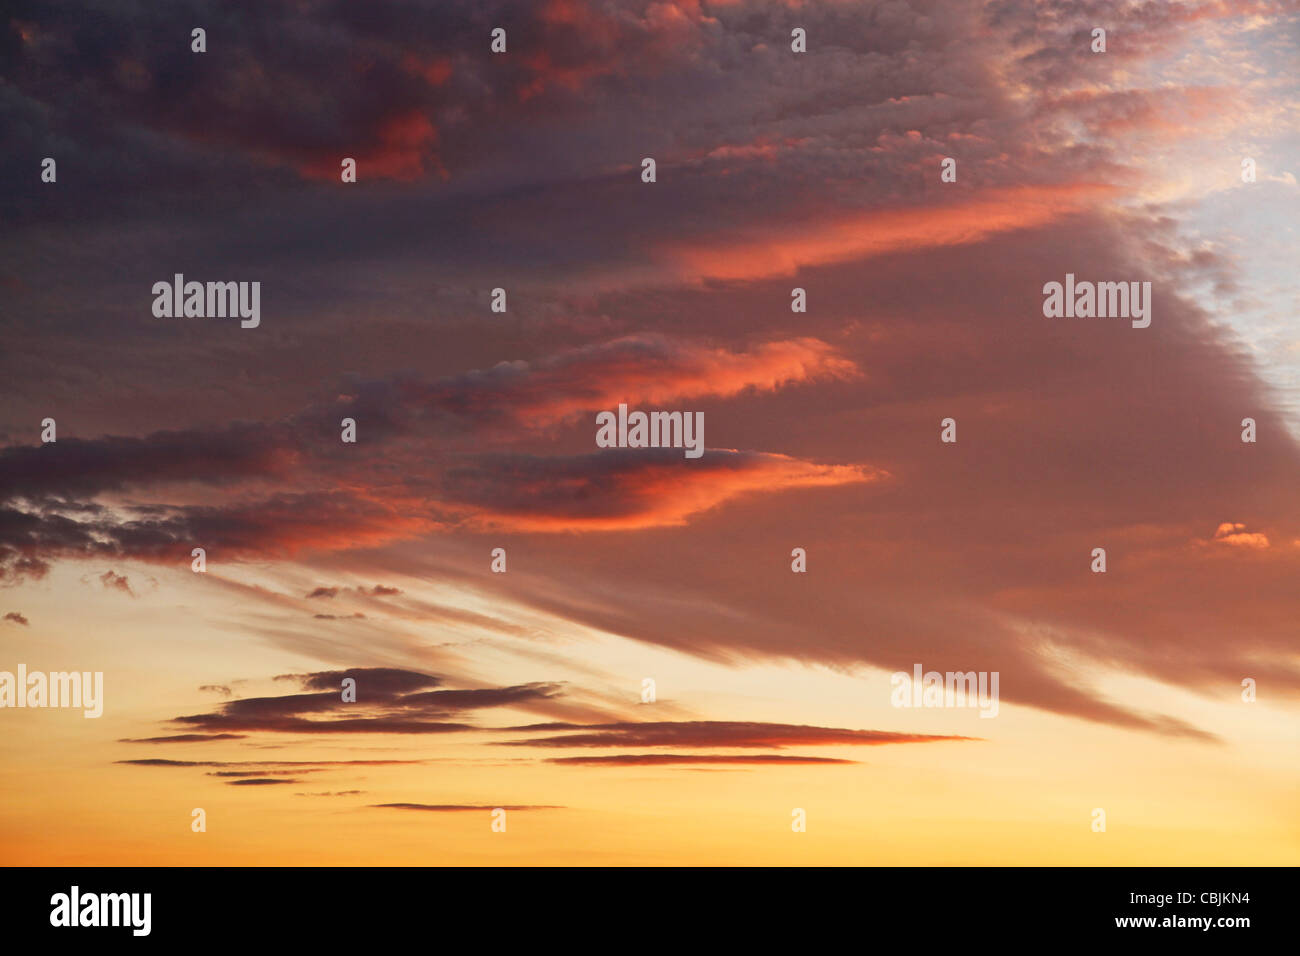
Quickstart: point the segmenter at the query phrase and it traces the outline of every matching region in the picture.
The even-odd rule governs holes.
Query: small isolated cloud
[[[373,596],[393,596],[403,593],[399,588],[381,585],[374,585],[367,593]]]
[[[22,614],[16,611],[6,613],[3,619],[24,626],[29,626],[29,620]]]
[[[213,692],[218,693],[227,698],[231,697],[233,692],[229,686],[217,684],[205,684],[197,688],[202,692]]]
[[[317,587],[305,596],[310,599],[319,598],[333,599],[338,594],[340,589],[336,587],[322,587]]]
[[[1213,538],[1217,542],[1238,547],[1245,547],[1259,549],[1267,549],[1271,544],[1264,534],[1245,531],[1245,525],[1241,523],[1224,522],[1219,525]]]
[[[118,575],[112,570],[108,570],[98,578],[105,588],[116,589],[134,597],[135,595],[130,586],[129,579],[124,575]]]

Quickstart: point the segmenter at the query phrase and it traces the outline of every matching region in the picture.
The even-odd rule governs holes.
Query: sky
[[[184,2],[164,4],[19,2],[0,32],[0,672],[103,672],[103,715],[54,707],[0,709],[0,862],[12,865],[1294,865],[1300,861],[1300,333],[1296,268],[1300,214],[1300,6],[1291,0],[815,2]],[[595,416],[619,408],[702,413],[705,450],[600,446]],[[1045,284],[1149,281],[1151,323],[1044,315]],[[156,315],[153,285],[177,275],[199,282],[260,282],[260,319]],[[999,707],[897,707],[893,673],[996,672]]]

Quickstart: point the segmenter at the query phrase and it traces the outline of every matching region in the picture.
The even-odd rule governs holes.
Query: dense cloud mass
[[[1131,730],[1213,742],[1217,734],[1133,701],[1109,700],[1061,662],[1080,659],[1209,695],[1248,674],[1295,697],[1300,454],[1288,405],[1220,306],[1254,296],[1237,257],[1190,225],[1192,200],[1229,189],[1250,208],[1295,204],[1296,184],[1275,168],[1247,190],[1237,180],[1237,145],[1264,128],[1294,138],[1293,4],[1246,0],[1162,2],[606,2],[353,4],[195,3],[159,8],[49,3],[20,7],[3,26],[0,185],[0,332],[0,584],[40,581],[58,561],[99,561],[104,587],[134,595],[130,563],[187,570],[195,546],[222,563],[290,561],[319,570],[301,596],[325,628],[415,611],[399,587],[348,590],[337,575],[407,574],[475,588],[575,623],[715,660],[792,659],[839,666],[1000,670],[1004,700]],[[395,668],[365,671],[369,710],[340,713],[337,670],[303,676],[302,694],[225,700],[148,742],[194,742],[264,733],[465,733],[477,708],[558,705],[556,680],[470,689]],[[646,754],[639,749],[891,742],[875,732],[711,722],[628,724],[592,719],[513,741],[524,747],[621,746],[629,753],[552,759],[586,763],[774,762],[779,757]],[[262,324],[152,316],[150,287],[174,276],[262,281]],[[623,404],[704,412],[706,452],[595,447],[595,415]],[[1043,285],[1066,277],[1152,283],[1153,323],[1044,317]],[[511,543],[511,574],[479,574],[497,541]],[[790,55],[791,27],[806,28],[810,53]],[[488,32],[506,26],[510,52],[493,56]],[[790,574],[792,548],[807,548],[809,574]],[[57,185],[39,183],[44,156],[58,159]],[[1088,49],[1096,24],[1108,26],[1107,54]],[[340,183],[341,158],[357,159],[358,183]],[[189,52],[193,26],[207,29],[207,53]],[[1107,549],[1107,574],[1089,573],[1090,553]],[[58,420],[58,442],[38,441],[46,416]],[[957,158],[956,182],[939,181],[942,158]],[[340,442],[341,419],[356,420],[357,443]],[[657,160],[657,182],[640,181],[642,158]],[[508,290],[507,312],[488,308],[495,287]],[[807,312],[790,311],[794,287],[807,290]],[[240,785],[299,782],[263,772]],[[950,416],[959,441],[938,440]],[[1239,440],[1247,416],[1260,438]]]

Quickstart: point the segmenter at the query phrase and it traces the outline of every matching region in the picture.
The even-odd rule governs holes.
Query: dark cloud
[[[586,725],[556,722],[515,727],[509,730],[541,732],[565,731],[565,734],[509,741],[507,745],[545,747],[632,747],[655,746],[781,748],[787,746],[832,745],[878,745],[900,743],[918,743],[977,740],[973,737],[917,734],[757,722],[683,721],[677,722],[614,723]]]
[[[535,682],[510,687],[457,690],[440,690],[407,695],[397,701],[401,706],[416,707],[427,705],[435,709],[464,710],[515,705],[553,699],[562,693],[560,684]]]
[[[271,778],[245,778],[224,781],[229,785],[236,786],[254,786],[288,784],[295,784],[303,782],[295,779]]]
[[[466,805],[460,804],[436,805],[413,803],[388,803],[384,804],[370,805],[374,808],[386,808],[438,812],[489,811],[496,809],[503,809],[509,811],[563,809],[566,807],[539,805]]]
[[[1205,291],[1243,281],[1233,253],[1183,229],[1187,208],[1150,199],[1180,178],[1140,164],[1186,151],[1234,113],[1256,130],[1294,126],[1268,102],[1292,87],[1256,52],[1292,54],[1293,5],[1250,1],[807,4],[797,10],[811,52],[789,55],[790,7],[778,2],[682,5],[566,0],[529,7],[461,2],[370,9],[327,1],[304,20],[290,6],[194,4],[161,12],[115,6],[23,9],[0,29],[7,82],[0,85],[3,330],[0,472],[0,583],[43,578],[57,560],[152,561],[184,568],[195,545],[224,562],[335,559],[312,573],[412,574],[471,586],[593,628],[721,661],[797,660],[845,668],[1000,670],[1003,700],[1134,730],[1208,742],[1212,731],[1104,694],[1059,660],[1074,658],[1218,697],[1250,673],[1293,696],[1300,457],[1282,403]],[[704,410],[710,451],[697,463],[657,454],[593,453],[590,413],[623,400]],[[152,318],[148,288],[178,271],[202,278],[262,278],[267,316],[256,334],[211,322]],[[1153,326],[1043,320],[1040,288],[1065,275],[1153,281]],[[510,575],[481,575],[486,532],[512,535]],[[1148,76],[1164,53],[1239,77]],[[1262,182],[1230,201],[1256,213],[1281,195]],[[335,179],[341,155],[358,157],[362,181],[345,187]],[[509,22],[511,54],[488,54],[487,32]],[[57,415],[59,442],[37,445],[36,422]],[[1243,415],[1257,419],[1261,441],[1246,447],[1236,436]],[[509,312],[487,313],[489,289],[509,286]],[[59,184],[39,183],[38,158],[58,157]],[[337,442],[343,415],[359,420],[359,446]],[[1111,30],[1105,57],[1087,51],[1095,23]],[[206,23],[210,53],[189,52],[189,29]],[[1086,555],[1107,546],[1109,573],[1090,575]],[[657,157],[660,182],[640,184],[637,162]],[[809,548],[809,574],[789,573],[793,546]],[[958,419],[958,444],[937,442],[939,420]],[[958,182],[937,181],[942,156],[959,158]],[[809,289],[809,313],[789,312],[792,286]],[[447,609],[438,624],[488,623]],[[414,552],[376,551],[418,538]]]
[[[194,743],[221,740],[236,740],[245,739],[246,735],[238,734],[218,733],[220,734],[182,734],[141,738],[120,738],[118,742],[137,743]]]
[[[292,770],[272,770],[260,769],[256,771],[210,771],[205,775],[222,778],[246,778],[276,776],[290,776],[307,773],[320,772],[329,768],[304,768],[300,767]]]
[[[14,611],[15,612],[7,612],[2,619],[24,626],[29,626],[29,621],[22,613]]]
[[[327,768],[332,767],[408,765],[425,763],[417,759],[372,759],[350,760],[314,760],[292,761],[284,760],[206,761],[184,761],[160,758],[120,760],[115,763],[138,766],[171,767],[270,767],[274,766],[313,767]]]
[[[338,399],[301,410],[288,422],[237,425],[218,430],[156,432],[145,438],[64,439],[50,446],[0,448],[6,481],[0,481],[0,579],[42,576],[51,558],[118,557],[172,563],[188,562],[196,544],[225,559],[289,557],[305,549],[331,551],[415,537],[460,521],[543,529],[579,522],[598,530],[681,522],[685,516],[739,494],[867,480],[875,473],[859,466],[824,466],[780,456],[721,451],[702,462],[685,461],[682,451],[586,455],[551,460],[530,456],[456,454],[428,458],[378,496],[365,490],[374,473],[331,450],[341,414],[365,421],[368,442],[426,442],[461,435],[478,443],[502,427],[546,431],[591,410],[614,407],[618,402],[771,390],[796,382],[852,375],[853,366],[815,339],[776,340],[736,352],[646,334],[554,353],[535,362],[503,362],[485,370],[428,382],[402,377],[353,384]],[[208,504],[169,503],[195,483],[226,482],[226,500]],[[109,508],[87,498],[147,488],[159,497],[156,502]],[[270,480],[302,482],[302,491],[268,493]],[[335,598],[342,589],[319,585],[306,598]],[[356,490],[326,489],[327,476]],[[371,595],[399,593],[376,586]]]
[[[620,754],[616,755],[547,758],[547,762],[572,765],[605,766],[707,765],[796,765],[853,764],[857,762],[845,759],[790,755],[756,754]]]
[[[261,733],[338,734],[368,733],[425,734],[452,733],[476,729],[472,724],[444,719],[466,712],[489,707],[535,707],[561,695],[560,684],[536,683],[495,688],[437,689],[444,681],[438,676],[407,670],[383,667],[277,675],[276,681],[295,681],[307,692],[277,696],[244,698],[222,702],[216,712],[174,717],[171,722],[199,729],[206,733],[186,735],[198,741],[229,733],[243,735]],[[355,680],[356,702],[343,701],[342,684],[345,679]]]
[[[436,676],[415,671],[393,668],[355,668],[346,670],[324,671],[301,674],[276,675],[275,679],[296,681],[306,690],[340,690],[343,679],[350,678],[357,682],[358,690],[386,697],[403,694],[438,686],[442,683],[442,679]]]
[[[0,473],[0,501],[81,498],[135,487],[177,482],[222,483],[233,479],[282,476],[293,458],[294,436],[287,429],[257,425],[237,425],[222,429],[156,432],[145,438],[107,436],[92,440],[64,436],[54,443],[37,446],[12,445],[0,450],[4,466]]]
[[[324,720],[312,720],[292,717],[264,716],[243,717],[224,714],[199,714],[174,718],[173,722],[207,730],[232,730],[236,731],[297,734],[338,734],[353,733],[376,734],[432,734],[461,732],[475,729],[473,725],[457,722],[379,717],[339,718]]]

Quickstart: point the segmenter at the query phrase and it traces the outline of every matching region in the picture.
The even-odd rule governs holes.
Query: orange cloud
[[[774,391],[789,384],[817,379],[846,379],[860,374],[855,363],[838,355],[833,347],[815,338],[801,338],[764,343],[747,352],[677,345],[642,335],[616,340],[594,352],[575,355],[576,360],[599,359],[600,368],[593,367],[592,381],[579,382],[583,394],[573,393],[577,361],[535,368],[536,384],[545,386],[528,414],[558,420],[579,412],[607,408],[621,401],[656,403],[691,397],[732,397],[748,389]]]
[[[1033,186],[993,191],[979,198],[942,206],[858,212],[831,222],[805,225],[801,230],[767,225],[761,228],[764,234],[736,240],[721,236],[703,241],[692,241],[670,246],[665,255],[685,279],[752,280],[795,273],[801,268],[849,261],[901,251],[975,243],[993,234],[1038,226],[1080,210],[1115,191],[1113,187],[1088,184],[1058,186]]]
[[[1226,522],[1219,525],[1213,538],[1216,542],[1238,547],[1246,547],[1258,549],[1266,549],[1271,545],[1266,535],[1259,533],[1245,532],[1245,524]]]
[[[587,456],[563,471],[547,466],[529,475],[529,460],[504,468],[494,477],[481,470],[467,470],[456,475],[452,490],[489,498],[499,492],[504,502],[465,503],[477,509],[476,523],[494,529],[541,532],[570,531],[610,531],[686,525],[688,517],[710,510],[735,497],[760,492],[771,493],[799,488],[827,487],[883,480],[889,473],[868,466],[819,464],[782,455],[710,449],[700,460],[688,461],[678,454],[649,456],[642,452],[621,455]],[[611,467],[601,467],[602,456],[616,463]]]
[[[788,384],[823,379],[850,379],[860,374],[856,365],[821,340],[806,337],[764,343],[742,352],[677,341],[657,334],[633,335],[552,355],[534,362],[505,362],[424,386],[406,388],[403,401],[426,408],[451,409],[467,420],[503,420],[533,428],[550,426],[577,415],[611,408],[622,402],[655,404],[685,398],[735,396],[747,390],[774,391]]]

